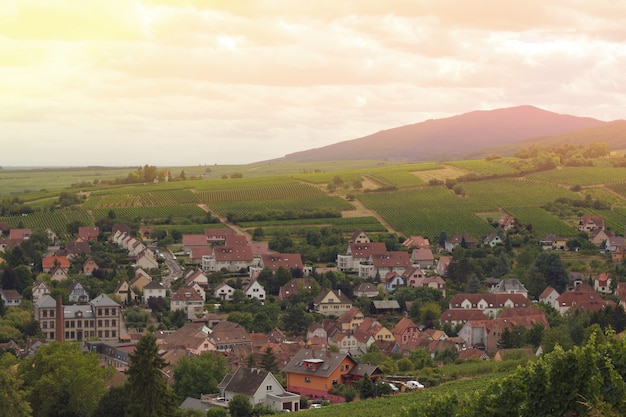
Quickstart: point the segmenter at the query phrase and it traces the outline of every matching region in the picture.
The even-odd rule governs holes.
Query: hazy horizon
[[[133,167],[135,161],[158,166],[236,165],[253,163],[356,138],[394,127],[476,111],[530,105],[549,111],[610,121],[625,118],[626,98],[626,5],[605,0],[586,4],[569,0],[514,2],[480,0],[469,2],[392,0],[382,3],[372,0],[299,2],[287,0],[237,2],[185,0],[112,0],[108,2],[9,0],[0,11],[0,166],[45,167]]]

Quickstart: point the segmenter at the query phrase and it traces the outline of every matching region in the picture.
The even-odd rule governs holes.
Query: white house
[[[300,396],[286,391],[272,373],[260,369],[252,368],[245,368],[239,367],[235,373],[231,374],[227,374],[218,386],[220,397],[223,397],[227,403],[232,400],[235,395],[242,394],[248,397],[252,405],[261,404],[273,410],[278,411],[289,410],[286,412],[292,412],[299,411]]]
[[[215,288],[214,293],[214,297],[218,299],[228,301],[232,301],[233,299],[234,292],[234,288],[228,285],[229,284],[222,283]]]
[[[243,288],[245,293],[248,298],[256,298],[263,302],[265,301],[266,293],[264,287],[260,284],[256,278],[252,278]]]

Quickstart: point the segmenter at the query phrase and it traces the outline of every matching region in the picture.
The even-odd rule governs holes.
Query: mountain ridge
[[[612,123],[591,118],[555,113],[529,105],[518,106],[491,110],[478,110],[440,119],[429,119],[425,121],[384,130],[359,138],[344,141],[318,148],[288,154],[277,160],[288,162],[303,162],[368,159],[380,159],[403,160],[414,162],[435,161],[461,159],[482,149],[496,148],[538,138],[558,135],[583,129],[601,126]]]

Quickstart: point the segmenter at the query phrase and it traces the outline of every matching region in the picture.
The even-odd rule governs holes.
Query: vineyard
[[[575,198],[576,194],[561,187],[530,180],[502,179],[472,182],[462,184],[465,191],[465,196],[458,196],[444,187],[425,187],[415,190],[384,193],[368,193],[360,195],[359,199],[368,207],[377,212],[396,229],[407,235],[420,234],[432,237],[438,236],[442,230],[449,234],[463,232],[475,237],[481,237],[493,231],[493,227],[473,213],[496,212],[504,207],[508,211],[524,207],[538,207],[559,197]],[[547,213],[533,212],[540,217],[530,217],[525,222],[539,225],[548,221]],[[556,218],[552,223],[559,230],[569,230],[565,224]],[[556,230],[548,233],[557,233]]]
[[[83,208],[92,210],[101,209],[124,208],[138,208],[147,207],[170,206],[189,204],[196,204],[200,202],[197,196],[189,190],[173,190],[171,191],[158,191],[138,193],[114,193],[101,196],[90,197],[83,205]]]
[[[428,187],[417,190],[377,193],[366,193],[359,196],[360,200],[369,208],[377,212],[396,229],[407,235],[422,235],[433,238],[437,236],[443,231],[449,234],[464,232],[477,237],[485,235],[493,231],[493,227],[465,208],[466,199],[456,196],[450,191],[443,187]]]
[[[96,219],[106,218],[110,210],[114,211],[116,221],[121,222],[128,222],[140,219],[147,221],[158,219],[164,219],[169,217],[173,219],[179,219],[195,217],[202,217],[206,215],[206,211],[196,205],[188,204],[182,204],[180,205],[145,207],[126,207],[110,209],[102,208],[92,210],[93,217]]]
[[[340,217],[340,211],[354,210],[353,206],[345,200],[339,197],[325,196],[293,199],[283,200],[252,201],[218,202],[208,203],[211,210],[222,216],[228,216],[233,215],[238,218],[246,218],[262,220],[266,220],[263,215],[269,213],[269,219],[280,219],[283,214],[288,213],[309,213],[324,212],[335,213],[334,217]],[[296,218],[315,218],[315,216],[305,216],[294,217]],[[284,219],[294,218],[292,217],[282,217]],[[277,213],[277,215],[271,215],[272,212]]]
[[[450,162],[449,164],[462,169],[468,170],[480,175],[492,175],[490,176],[507,175],[515,174],[519,171],[511,167],[500,162],[495,161],[477,160],[467,160],[461,161]]]
[[[626,178],[626,168],[610,167],[565,167],[565,168],[536,173],[528,176],[529,178],[569,185],[595,185],[613,182],[617,179],[621,179]]]
[[[607,184],[606,187],[624,198],[626,198],[626,182],[612,182],[614,183]]]
[[[93,220],[87,211],[79,209],[77,210],[64,210],[46,211],[38,212],[24,216],[20,216],[0,217],[0,222],[6,222],[10,228],[29,228],[35,230],[45,230],[49,228],[60,236],[66,234],[67,224],[77,221],[85,225],[94,225]]]
[[[287,200],[320,196],[321,197],[325,195],[323,191],[312,185],[295,182],[277,185],[262,185],[252,188],[247,188],[225,189],[205,191],[199,191],[198,196],[201,201],[208,204],[223,202],[236,202],[278,200]]]
[[[554,234],[566,237],[574,236],[578,233],[577,229],[569,225],[550,213],[539,207],[512,207],[506,209],[507,212],[517,218],[520,223],[525,226],[530,225],[532,226],[532,230],[539,236],[544,236],[550,234]]]

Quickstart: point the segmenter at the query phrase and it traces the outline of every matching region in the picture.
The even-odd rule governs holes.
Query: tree
[[[30,417],[32,414],[32,409],[26,398],[26,392],[20,389],[22,382],[13,366],[15,362],[15,357],[10,353],[5,353],[2,357],[0,368],[0,410],[2,410],[2,415],[8,417]]]
[[[306,330],[311,322],[312,322],[307,315],[306,311],[306,307],[302,302],[297,304],[289,307],[285,313],[283,320],[283,327],[285,330],[294,334],[303,334]]]
[[[279,372],[278,364],[274,353],[272,347],[268,346],[263,353],[261,357],[261,361],[260,366],[263,370],[276,374]]]
[[[112,377],[115,369],[101,367],[99,355],[90,352],[84,355],[79,344],[54,342],[40,347],[36,354],[26,359],[20,367],[20,375],[23,379],[30,403],[33,408],[33,416],[37,417],[58,416],[70,416],[75,417],[90,416],[96,408],[101,398],[106,392],[106,381]]]
[[[191,356],[182,358],[173,369],[174,381],[174,392],[181,398],[189,397],[200,398],[202,394],[217,392],[219,383],[228,372],[228,368],[226,360],[224,356],[211,353],[205,353],[199,356]]]
[[[253,411],[253,406],[247,396],[243,394],[235,394],[229,403],[229,412],[231,417],[250,417]]]
[[[125,386],[121,386],[111,387],[100,400],[96,409],[91,417],[125,417],[125,409],[129,403],[129,397]]]
[[[359,396],[362,401],[366,399],[375,397],[375,383],[370,379],[368,375],[365,375],[360,384]]]
[[[557,291],[562,294],[566,290],[569,279],[564,267],[558,254],[555,253],[541,252],[535,262],[535,266],[540,273],[545,277],[547,284],[553,287]]]
[[[497,262],[492,271],[492,276],[498,279],[506,275],[510,272],[510,263],[508,258],[505,253],[501,253],[498,258]]]
[[[166,366],[166,362],[159,354],[155,336],[151,334],[144,334],[135,346],[135,351],[129,354],[129,366],[126,372],[128,379],[127,383],[130,402],[126,410],[126,417],[159,417],[173,414],[175,407],[172,393],[162,373],[162,369]]]

